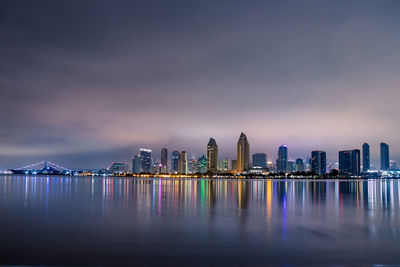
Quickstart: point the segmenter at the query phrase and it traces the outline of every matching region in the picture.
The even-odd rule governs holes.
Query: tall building
[[[188,172],[188,162],[187,153],[186,151],[182,151],[179,155],[178,166],[178,173],[183,174],[187,174]]]
[[[304,162],[302,158],[298,158],[297,160],[296,158],[296,171],[301,172],[303,172],[305,170],[304,166]]]
[[[234,171],[238,170],[237,169],[237,160],[232,160],[231,163],[231,169]]]
[[[250,155],[250,150],[248,141],[246,135],[242,132],[237,143],[237,172],[249,171]]]
[[[205,155],[203,155],[197,160],[198,162],[198,169],[199,167],[198,171],[201,173],[205,173],[207,172],[208,162],[208,161]]]
[[[135,155],[132,160],[132,172],[135,173],[140,173],[140,154],[136,155]]]
[[[188,173],[193,173],[193,174],[197,172],[198,172],[199,168],[199,164],[198,160],[194,159],[196,158],[191,158],[193,159],[188,160],[188,165],[187,170],[188,168]]]
[[[208,171],[210,171],[214,172],[218,170],[218,147],[216,142],[214,138],[210,138],[208,143],[207,145],[207,149]]]
[[[168,152],[167,148],[162,148],[161,151],[161,163],[163,166],[167,166],[168,162]]]
[[[277,167],[277,171],[280,172],[287,172],[288,153],[288,149],[286,145],[282,145],[281,147],[280,145],[278,152]]]
[[[390,166],[389,155],[389,145],[385,143],[382,142],[380,145],[380,159],[381,167],[380,169],[385,171],[389,170]]]
[[[140,148],[140,172],[144,172],[148,173],[151,171],[152,163],[151,154],[152,156],[152,151],[149,149]]]
[[[230,158],[228,157],[229,158],[221,159],[219,162],[219,171],[226,172],[224,171],[229,171],[230,169]]]
[[[178,172],[178,167],[179,155],[179,151],[175,150],[173,152],[172,150],[171,157],[171,172]]]
[[[160,172],[162,173],[166,173],[168,169],[168,152],[167,148],[162,148],[161,151],[161,168]]]
[[[369,170],[370,168],[370,148],[369,144],[365,143],[364,143],[362,147],[363,163],[363,171],[365,172]]]
[[[326,174],[326,152],[322,151],[312,151],[311,156],[311,166],[312,172],[319,175]]]
[[[265,170],[267,167],[267,155],[264,153],[256,153],[252,155],[252,166],[255,167],[260,167]]]
[[[355,150],[351,150],[339,151],[339,171],[341,175],[359,175],[360,173],[360,150],[358,149],[353,149]]]

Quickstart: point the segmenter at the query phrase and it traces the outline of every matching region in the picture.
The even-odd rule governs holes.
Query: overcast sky
[[[236,143],[241,131],[245,132],[249,140],[251,153],[266,152],[269,160],[276,160],[278,145],[288,144],[290,158],[307,157],[313,149],[325,150],[329,161],[337,161],[337,150],[360,148],[363,142],[371,144],[372,164],[379,164],[379,144],[382,140],[390,145],[391,159],[400,159],[399,116],[400,82],[400,1],[305,1],[72,1],[38,1],[0,1],[0,168],[16,167],[46,159],[70,168],[107,166],[114,161],[128,162],[140,147],[152,148],[159,159],[160,148],[187,150],[190,157],[205,153],[209,137],[216,138],[221,156],[236,157]]]

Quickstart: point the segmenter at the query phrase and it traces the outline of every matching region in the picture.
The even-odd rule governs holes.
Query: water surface
[[[265,265],[288,264],[306,265],[337,264],[365,264],[400,263],[400,184],[398,180],[327,181],[283,180],[241,180],[104,178],[51,176],[47,177],[0,176],[0,264],[72,264],[211,265]]]

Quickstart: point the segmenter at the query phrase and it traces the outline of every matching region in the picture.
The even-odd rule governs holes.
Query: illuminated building
[[[246,135],[242,132],[237,143],[237,172],[248,171],[249,169],[250,158],[250,154],[249,144]]]
[[[162,148],[161,151],[161,173],[166,173],[167,171],[168,161],[167,157],[168,159],[168,152],[167,148]]]
[[[205,155],[203,155],[197,160],[198,162],[198,169],[197,171],[201,173],[205,173],[207,170],[208,165],[208,161]]]
[[[124,173],[128,172],[129,168],[129,165],[125,163],[113,163],[110,167],[110,172],[115,174],[120,173]]]
[[[389,146],[385,143],[381,143],[380,146],[380,159],[381,167],[380,169],[385,171],[389,170],[390,165],[389,156]]]
[[[312,151],[311,156],[311,168],[312,172],[319,175],[326,174],[326,152],[322,151]]]
[[[256,153],[252,155],[252,166],[255,167],[260,167],[265,170],[267,167],[267,155],[264,153]]]
[[[286,145],[282,145],[281,147],[280,145],[278,152],[277,167],[277,171],[280,172],[287,172],[288,151],[288,149]]]
[[[369,144],[365,143],[364,143],[362,147],[363,161],[363,171],[365,172],[369,170],[370,170],[370,148]]]
[[[303,172],[305,170],[304,166],[304,162],[302,158],[298,158],[297,160],[296,158],[296,171],[301,172]]]
[[[231,163],[231,167],[233,171],[236,171],[237,169],[237,160],[232,160]]]
[[[171,157],[171,172],[178,172],[178,167],[179,155],[179,151],[175,150],[173,152],[172,150]]]
[[[210,139],[207,145],[207,151],[208,169],[209,171],[213,171],[214,172],[218,170],[218,147],[214,138],[210,138]]]
[[[339,151],[339,173],[342,175],[359,175],[360,173],[360,150],[358,149],[353,149],[355,150],[351,150]]]
[[[135,173],[140,173],[140,154],[136,155],[135,155],[132,160],[132,172]]]
[[[221,159],[219,162],[219,170],[222,171],[229,171],[230,169],[230,159],[228,158],[224,158],[226,159]]]
[[[193,158],[193,159],[188,160],[188,173],[194,173],[198,172],[199,168],[199,166],[197,165],[199,165],[197,160]]]
[[[162,164],[160,163],[154,163],[151,168],[151,173],[154,174],[158,174],[162,173]]]
[[[149,172],[151,171],[152,161],[151,156],[152,152],[150,149],[146,149],[142,148],[140,150],[140,172]]]
[[[188,172],[188,162],[187,153],[186,151],[182,151],[179,155],[178,166],[178,173],[183,174],[187,174]]]

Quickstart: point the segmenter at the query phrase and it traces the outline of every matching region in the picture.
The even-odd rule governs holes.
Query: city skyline
[[[151,2],[119,1],[113,3],[99,0],[82,2],[64,1],[23,2],[1,1],[0,46],[0,85],[2,92],[0,103],[0,169],[48,159],[75,168],[96,168],[109,165],[113,161],[127,161],[142,145],[158,152],[163,146],[171,150],[188,151],[189,157],[204,155],[204,141],[213,136],[218,142],[220,158],[236,156],[237,133],[245,132],[251,141],[251,151],[265,153],[273,160],[279,144],[288,144],[291,159],[304,158],[314,149],[327,152],[327,161],[335,161],[339,150],[358,148],[365,142],[371,145],[371,164],[379,168],[379,142],[385,142],[391,145],[390,158],[400,160],[400,120],[397,100],[400,96],[398,70],[400,66],[399,1],[284,1],[227,2],[203,1],[199,2],[177,1],[155,4]]]
[[[313,169],[313,153],[323,153],[323,164],[326,168],[328,163],[333,164],[338,164],[338,170],[340,163],[340,151],[350,151],[359,150],[360,170],[357,172],[371,170],[389,170],[392,162],[396,165],[397,161],[393,159],[389,156],[389,152],[393,148],[382,141],[379,145],[378,157],[374,161],[378,162],[378,165],[371,164],[370,147],[368,143],[364,143],[358,148],[336,151],[337,158],[332,160],[327,158],[327,151],[312,150],[306,155],[298,157],[289,153],[288,145],[284,144],[279,146],[275,156],[266,153],[256,149],[257,152],[251,151],[246,135],[242,132],[237,143],[237,157],[241,154],[238,152],[245,149],[247,154],[246,165],[246,171],[253,167],[254,157],[263,155],[269,160],[265,162],[276,166],[278,172],[289,169],[289,162],[291,159],[297,166],[299,158],[304,161],[309,160],[310,168]],[[184,150],[180,152],[175,149],[170,155],[168,152],[169,148],[163,147],[158,149],[161,153],[153,153],[153,149],[148,147],[138,146],[137,151],[132,153],[130,160],[125,159],[121,160],[110,159],[108,163],[100,167],[90,167],[86,166],[81,168],[77,168],[71,167],[71,169],[88,169],[111,168],[111,165],[121,163],[129,165],[131,171],[135,172],[136,165],[136,172],[149,172],[153,164],[160,164],[160,173],[166,172],[168,167],[172,171],[178,171],[179,156],[184,153],[187,165],[190,159],[197,159],[203,157],[208,158],[211,156],[213,164],[211,170],[208,162],[207,169],[213,171],[219,170],[219,165],[221,160],[229,159],[236,162],[237,158],[224,154],[222,155],[218,154],[218,147],[214,138],[210,137],[206,149],[198,154],[191,153]],[[141,154],[146,153],[146,159],[143,163]],[[241,148],[244,143],[248,148]],[[185,166],[186,174],[188,171],[188,166]],[[365,159],[368,164],[365,169]],[[12,167],[9,166],[2,169],[9,169]],[[282,164],[279,158],[282,157]],[[326,173],[324,171],[320,174]],[[365,151],[367,146],[367,152]],[[162,163],[167,162],[167,164]]]

